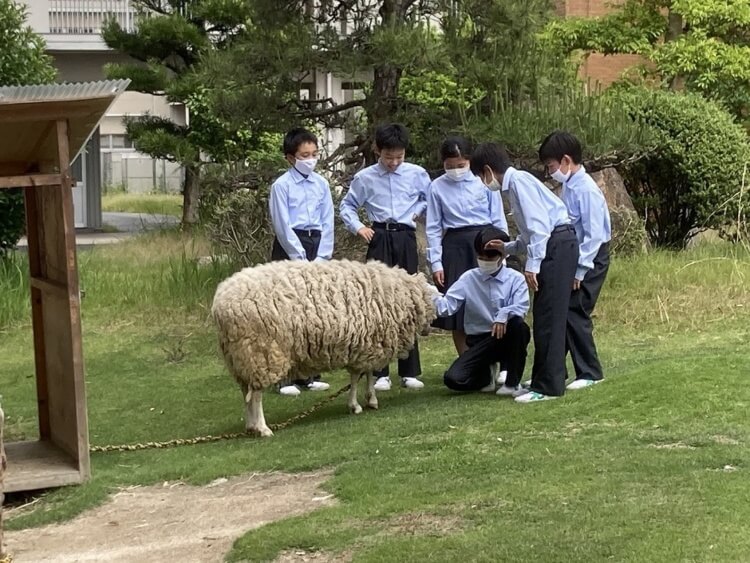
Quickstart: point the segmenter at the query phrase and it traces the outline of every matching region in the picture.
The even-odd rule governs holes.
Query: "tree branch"
[[[359,107],[364,107],[365,103],[365,100],[353,100],[348,102],[330,107],[325,109],[310,111],[301,111],[300,113],[305,117],[313,119],[317,119],[340,113],[347,110]],[[300,110],[304,110],[303,106],[308,102],[303,100],[294,102]],[[307,105],[313,105],[308,103]]]

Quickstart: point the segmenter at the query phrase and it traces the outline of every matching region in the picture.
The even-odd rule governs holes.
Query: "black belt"
[[[574,226],[570,224],[566,224],[564,225],[560,225],[554,228],[552,231],[553,234],[567,232],[567,231],[571,231],[575,232]]]
[[[381,229],[389,232],[404,231],[415,231],[415,228],[409,225],[399,223],[389,222],[375,222],[371,225],[373,229]]]
[[[478,226],[467,226],[455,228],[450,228],[446,230],[446,233],[456,233],[472,231],[478,231],[487,228],[491,227],[491,225],[482,225]]]
[[[321,236],[321,232],[320,230],[310,229],[293,229],[294,233],[300,236],[309,236],[307,237]]]

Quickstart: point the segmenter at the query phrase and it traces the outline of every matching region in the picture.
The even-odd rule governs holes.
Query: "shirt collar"
[[[379,161],[378,160],[377,167],[378,173],[381,177],[386,175],[390,173],[400,175],[403,167],[403,163],[394,171],[392,172]]]
[[[292,166],[289,170],[291,176],[294,181],[298,184],[311,179],[312,173],[310,176],[306,177],[299,172],[296,168]]]
[[[587,172],[582,164],[578,171],[571,175],[565,183],[564,181],[564,186],[576,183],[584,177]]]
[[[502,191],[508,191],[510,183],[512,176],[516,174],[516,169],[510,166],[505,172],[503,176],[503,181],[501,187]]]

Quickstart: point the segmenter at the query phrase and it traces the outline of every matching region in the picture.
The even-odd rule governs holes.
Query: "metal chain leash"
[[[133,444],[94,446],[90,447],[90,452],[120,452],[170,448],[179,446],[201,444],[249,437],[253,435],[245,432],[237,432],[235,433],[227,433],[215,436],[209,435],[187,439],[176,439],[160,442],[150,442]],[[336,392],[303,411],[280,423],[268,425],[271,430],[281,430],[309,416],[350,389],[351,385],[347,384]],[[0,559],[0,563],[8,563],[10,562]]]

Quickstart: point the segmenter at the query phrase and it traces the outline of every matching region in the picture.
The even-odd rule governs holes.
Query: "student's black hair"
[[[573,135],[567,132],[557,130],[549,134],[542,142],[539,149],[539,157],[542,162],[550,160],[560,161],[566,155],[570,157],[574,164],[580,164],[582,160],[582,146],[578,139]]]
[[[397,123],[380,125],[376,130],[375,135],[375,144],[379,150],[407,149],[409,144],[409,133],[406,127]]]
[[[471,159],[472,147],[469,141],[463,137],[457,136],[448,136],[443,142],[440,149],[440,155],[442,162],[450,158],[460,158]]]
[[[502,145],[495,143],[480,143],[474,150],[472,154],[470,166],[471,170],[474,175],[480,175],[487,165],[492,171],[503,175],[507,169],[512,166],[509,156],[505,149]]]
[[[474,240],[474,250],[477,255],[492,258],[502,256],[499,251],[492,249],[484,249],[487,243],[493,240],[500,240],[506,243],[510,241],[510,237],[506,232],[494,227],[486,227],[477,234]]]
[[[284,138],[282,148],[284,155],[295,155],[300,146],[305,143],[312,143],[318,146],[318,138],[311,132],[304,128],[294,128],[287,132]]]

